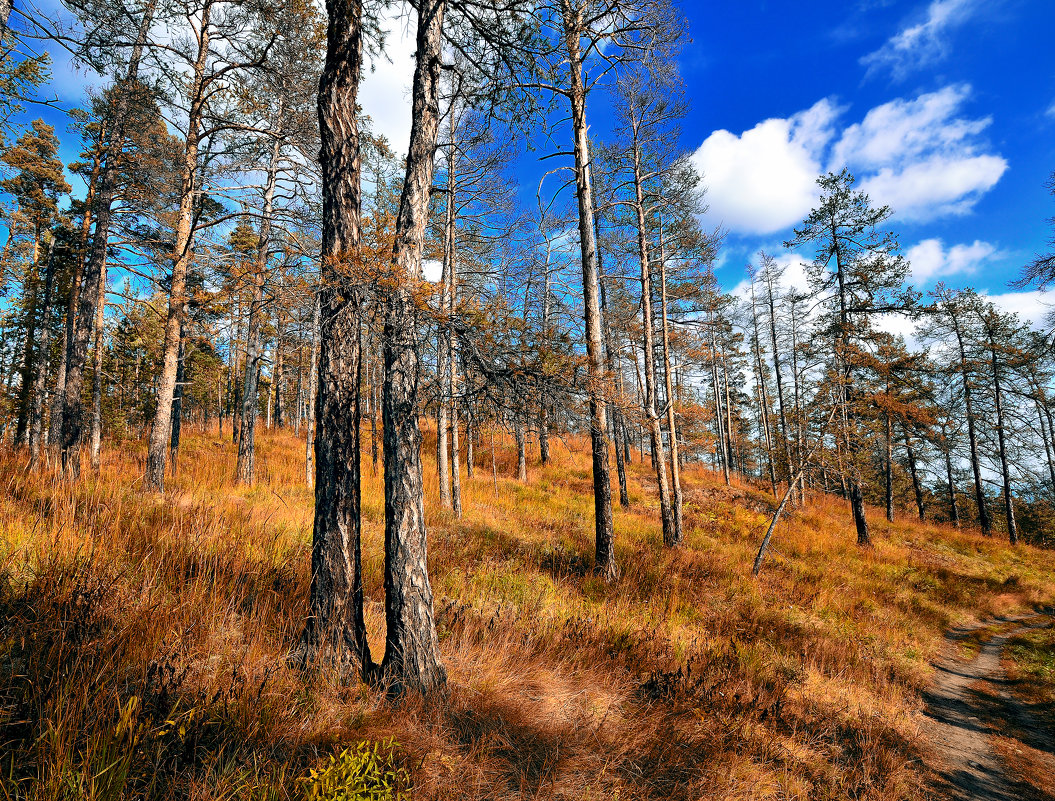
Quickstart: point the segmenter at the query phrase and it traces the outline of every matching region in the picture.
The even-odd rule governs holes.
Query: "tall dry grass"
[[[312,494],[303,484],[303,444],[284,431],[259,433],[258,482],[253,488],[233,487],[234,448],[214,435],[185,437],[180,470],[164,499],[140,492],[143,451],[136,443],[105,451],[101,473],[72,486],[25,471],[23,455],[0,452],[0,795],[23,799],[123,798],[282,799],[303,796],[307,772],[349,744],[395,737],[397,762],[411,775],[414,798],[732,799],[809,798],[913,799],[925,796],[924,748],[916,712],[945,628],[964,619],[1046,603],[1055,597],[1055,554],[903,519],[889,526],[873,513],[877,547],[858,550],[843,501],[819,496],[782,522],[761,579],[750,577],[750,563],[773,502],[762,489],[741,483],[727,488],[706,469],[686,469],[685,548],[664,550],[647,465],[631,464],[632,511],[615,513],[620,580],[609,587],[590,576],[592,509],[588,450],[574,437],[555,447],[551,466],[532,464],[527,484],[516,483],[513,444],[500,434],[494,459],[500,476],[495,492],[487,435],[472,482],[463,477],[466,515],[460,522],[437,507],[431,440],[424,444],[431,569],[450,695],[438,704],[409,699],[393,706],[367,687],[341,687],[325,675],[299,673],[284,661],[306,610]],[[383,487],[364,460],[364,549],[368,624],[376,653],[383,647]]]

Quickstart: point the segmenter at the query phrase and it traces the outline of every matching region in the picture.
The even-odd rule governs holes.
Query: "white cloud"
[[[978,3],[974,0],[933,0],[928,6],[921,21],[902,29],[877,50],[861,58],[860,63],[866,67],[869,76],[888,70],[896,81],[904,80],[914,71],[931,66],[943,60],[948,54],[948,35],[951,30],[965,23],[977,9]]]
[[[408,25],[407,18],[398,16],[393,11],[387,15],[382,24],[386,32],[385,55],[369,59],[368,69],[364,70],[358,100],[365,114],[370,116],[374,133],[386,136],[392,149],[398,153],[404,152],[408,146],[411,121],[411,90],[414,66],[415,42],[413,29]]]
[[[1055,119],[1055,101],[1045,110],[1045,116],[1050,118]]]
[[[808,210],[817,196],[815,181],[821,170],[820,153],[833,134],[832,124],[839,112],[830,100],[824,98],[809,109],[785,119],[768,119],[738,136],[726,130],[714,131],[694,154],[694,161],[704,176],[708,191],[708,201],[715,221],[735,231],[763,234],[785,229],[802,218],[803,210]]]
[[[1032,290],[1034,291],[1012,292],[997,294],[986,294],[987,298],[1003,311],[1016,314],[1022,321],[1031,323],[1035,328],[1046,329],[1045,321],[1055,305],[1055,291],[1049,290]]]
[[[957,116],[972,90],[962,83],[924,94],[912,100],[896,99],[870,110],[862,122],[849,126],[833,149],[833,167],[848,166],[862,177],[861,185],[877,202],[890,205],[901,219],[921,221],[969,212],[981,196],[995,185],[1007,168],[1007,162],[1001,156],[979,153],[979,135],[991,124],[991,118],[969,119]]]
[[[830,98],[785,119],[768,119],[738,136],[726,130],[714,131],[693,155],[708,188],[709,222],[721,224],[736,233],[763,234],[786,230],[805,216],[818,198],[814,181],[822,171],[849,167],[875,202],[890,205],[901,221],[921,221],[971,212],[978,200],[998,182],[1009,165],[1000,155],[986,153],[981,135],[990,124],[991,118],[971,119],[960,114],[972,90],[966,85],[955,85],[911,99],[896,99],[869,110],[863,119],[839,131],[836,123],[841,112]]]
[[[862,180],[860,186],[878,203],[891,206],[900,219],[922,222],[945,216],[955,216],[969,213],[980,198],[996,184],[1007,168],[1007,161],[998,156],[983,155],[961,158],[935,156],[918,163],[908,165],[902,169],[885,168],[875,175]]]
[[[959,83],[909,100],[899,98],[871,109],[862,121],[847,127],[833,150],[833,160],[840,165],[849,164],[854,167],[874,168],[885,166],[934,152],[951,152],[963,147],[991,124],[991,118],[972,120],[954,117],[971,94],[971,86]]]
[[[957,244],[946,250],[941,239],[932,238],[921,241],[907,250],[904,255],[910,263],[913,283],[920,287],[942,278],[959,274],[969,274],[974,272],[985,262],[992,259],[998,250],[990,243],[978,240],[970,244]]]

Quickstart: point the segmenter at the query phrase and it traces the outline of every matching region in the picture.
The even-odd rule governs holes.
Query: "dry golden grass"
[[[511,442],[499,436],[497,494],[485,435],[474,480],[463,479],[465,516],[461,522],[437,508],[432,439],[424,446],[432,582],[451,695],[439,705],[409,699],[393,706],[367,687],[340,687],[323,675],[306,676],[285,664],[307,603],[312,493],[303,483],[303,443],[287,432],[261,432],[256,487],[232,487],[235,448],[214,434],[185,433],[180,471],[163,500],[139,491],[143,449],[135,442],[106,450],[101,474],[71,487],[25,472],[23,455],[0,452],[0,793],[13,798],[295,798],[300,776],[349,743],[394,737],[418,798],[528,799],[809,798],[912,799],[925,797],[924,748],[916,712],[945,628],[974,618],[1028,608],[1055,599],[1055,554],[906,520],[888,526],[873,510],[875,549],[858,550],[843,501],[819,496],[782,522],[760,580],[750,577],[750,563],[772,506],[766,491],[743,483],[727,488],[709,471],[695,466],[684,471],[686,546],[664,550],[647,465],[631,464],[631,512],[615,511],[620,580],[609,587],[590,576],[592,513],[588,450],[576,439],[555,446],[552,465],[530,467],[528,484],[517,483]],[[368,621],[375,655],[382,649],[382,486],[364,461],[364,546]]]

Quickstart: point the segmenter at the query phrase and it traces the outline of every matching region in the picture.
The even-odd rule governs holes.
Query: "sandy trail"
[[[1007,641],[1015,635],[1047,622],[1042,614],[996,620],[997,624],[1008,624],[1004,630],[988,639],[973,660],[965,662],[956,659],[951,647],[948,656],[938,663],[934,683],[926,698],[929,736],[941,763],[940,773],[950,797],[959,801],[1020,801],[1021,796],[1014,782],[1009,779],[1002,763],[993,750],[990,740],[991,728],[979,699],[971,689],[979,681],[1003,682],[1001,653]],[[954,629],[947,636],[951,645],[986,624]],[[1014,623],[1029,623],[1022,627]]]

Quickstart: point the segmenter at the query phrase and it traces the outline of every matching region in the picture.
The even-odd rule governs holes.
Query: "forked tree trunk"
[[[309,615],[294,657],[301,666],[327,665],[346,678],[368,676],[372,670],[363,609],[359,419],[361,363],[361,327],[358,313],[359,289],[348,279],[358,255],[360,236],[360,152],[356,102],[362,63],[362,9],[360,0],[327,0],[328,23],[326,56],[318,94],[323,207],[321,281],[318,302],[320,340],[315,418],[317,430],[314,440],[316,472]]]
[[[61,460],[64,473],[74,479],[79,475],[83,429],[83,410],[82,395],[89,343],[94,327],[101,283],[105,287],[105,268],[113,204],[118,185],[119,176],[116,163],[124,144],[126,124],[133,93],[138,84],[139,66],[148,33],[152,23],[157,0],[149,0],[144,11],[136,41],[131,51],[126,75],[117,95],[107,149],[99,179],[99,187],[94,206],[95,230],[90,253],[83,269],[73,336],[69,350],[63,402]]]
[[[595,571],[607,581],[613,581],[617,574],[614,550],[606,413],[604,395],[604,359],[598,291],[598,273],[593,221],[593,206],[586,119],[586,95],[582,72],[583,58],[580,39],[583,27],[583,9],[572,4],[574,0],[561,0],[564,42],[568,61],[570,83],[568,95],[571,107],[571,121],[574,140],[574,168],[578,209],[587,353],[587,376],[589,396],[595,515]]]
[[[417,44],[412,96],[412,121],[405,176],[397,218],[392,263],[395,278],[384,299],[384,378],[382,409],[384,443],[386,642],[381,674],[392,692],[408,689],[427,694],[443,690],[447,675],[441,663],[433,609],[433,596],[427,569],[427,546],[420,452],[421,440],[417,407],[420,376],[420,359],[417,336],[418,316],[417,292],[421,279],[422,248],[427,224],[439,119],[439,86],[446,0],[423,0],[418,6]]]

